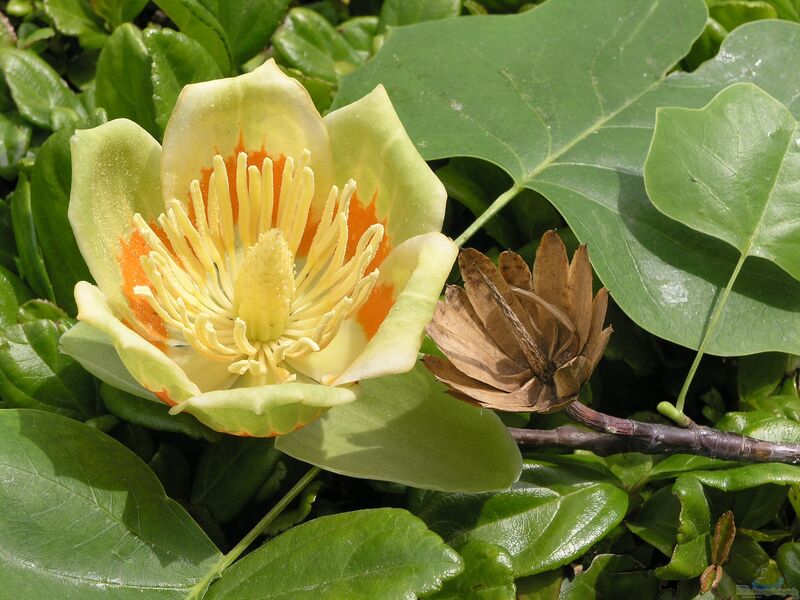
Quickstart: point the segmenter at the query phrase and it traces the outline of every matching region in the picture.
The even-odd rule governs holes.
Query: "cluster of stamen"
[[[178,200],[171,200],[157,221],[165,236],[160,237],[138,213],[133,223],[150,248],[140,260],[151,285],[134,287],[134,294],[145,299],[167,327],[170,346],[190,345],[208,359],[228,363],[228,371],[242,375],[249,373],[259,383],[287,382],[296,378],[283,363],[323,349],[334,339],[343,322],[354,314],[366,303],[378,276],[378,269],[366,274],[384,234],[382,224],[373,224],[362,234],[355,248],[348,248],[348,210],[356,185],[351,179],[341,191],[334,185],[324,204],[312,241],[300,252],[310,221],[315,188],[308,150],[297,161],[287,156],[279,178],[274,177],[275,163],[266,157],[260,167],[249,165],[246,153],[238,153],[234,182],[230,181],[223,157],[215,155],[205,200],[198,179],[190,184],[191,209]],[[235,218],[230,185],[234,185],[239,215]]]

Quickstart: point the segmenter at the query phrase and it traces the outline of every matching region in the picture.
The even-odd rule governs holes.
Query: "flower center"
[[[333,185],[318,221],[310,222],[315,177],[309,165],[310,153],[306,150],[297,162],[289,156],[280,171],[269,157],[259,167],[248,164],[247,154],[239,153],[232,182],[222,156],[215,156],[205,200],[198,179],[190,184],[191,209],[175,198],[167,203],[167,209],[152,227],[137,213],[133,223],[150,248],[140,261],[151,285],[134,287],[134,294],[145,299],[167,327],[170,346],[190,345],[208,359],[228,363],[229,372],[255,377],[254,384],[291,381],[297,377],[282,364],[287,359],[299,358],[327,347],[345,320],[356,314],[369,297],[378,275],[377,268],[366,274],[383,237],[383,226],[377,223],[367,228],[354,247],[348,249],[348,210],[356,184],[349,180],[341,192]],[[233,185],[236,193],[237,208],[230,197]]]

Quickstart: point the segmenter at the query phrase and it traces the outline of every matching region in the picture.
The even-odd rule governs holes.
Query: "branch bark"
[[[594,430],[589,432],[568,426],[547,430],[509,428],[512,437],[520,444],[533,447],[547,446],[565,448],[590,450],[600,455],[634,451],[649,454],[670,454],[685,453],[726,460],[758,463],[773,462],[800,464],[800,444],[787,444],[764,441],[691,423],[686,428],[650,423],[615,417],[596,411],[577,401],[566,407],[565,412],[576,421]]]

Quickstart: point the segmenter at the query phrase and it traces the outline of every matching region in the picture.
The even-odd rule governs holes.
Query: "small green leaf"
[[[199,42],[207,52],[212,57],[223,74],[229,74],[232,66],[230,49],[224,30],[219,22],[210,11],[197,0],[156,0],[155,2],[179,28],[181,32]]]
[[[119,118],[128,118],[136,122],[154,136],[158,136],[158,129],[155,122],[155,112],[151,79],[151,61],[140,30],[136,26],[126,23],[115,30],[103,48],[98,59],[95,83],[96,104],[105,109],[110,119]]]
[[[61,332],[54,322],[46,320],[38,320],[9,327],[0,334],[0,396],[12,406],[23,408],[35,408],[54,412],[79,419],[84,419],[98,414],[93,380],[85,370],[71,358],[60,353],[58,349],[58,342]]]
[[[730,243],[743,256],[762,257],[775,263],[800,280],[800,246],[795,242],[800,234],[800,225],[790,219],[796,210],[793,183],[800,174],[800,135],[795,118],[785,106],[757,87],[747,82],[727,87],[702,109],[661,108],[657,111],[655,131],[644,169],[645,186],[652,202],[664,214],[694,229]]]
[[[279,437],[275,443],[278,449],[296,458],[344,475],[397,482],[422,488],[455,491],[482,491],[508,488],[519,476],[521,465],[519,449],[497,416],[492,412],[475,408],[444,393],[445,388],[420,364],[406,374],[382,377],[361,382],[360,397],[354,402],[334,408],[319,419],[295,432]]]
[[[311,512],[314,503],[320,491],[326,485],[321,481],[314,481],[305,488],[296,505],[292,510],[283,512],[275,518],[263,532],[265,536],[273,537],[303,522]]]
[[[27,301],[19,307],[16,317],[19,323],[26,323],[42,319],[53,321],[60,321],[66,324],[72,324],[70,317],[59,307],[50,301],[38,299],[33,299]]]
[[[219,22],[227,37],[229,43],[234,64],[242,64],[266,48],[269,44],[271,35],[279,24],[287,10],[290,0],[240,0],[236,2],[231,2],[227,0],[203,0],[203,4],[212,12]]]
[[[91,49],[101,48],[107,39],[107,34],[104,29],[102,22],[93,11],[89,0],[44,0],[44,9],[52,19],[57,29],[64,34],[78,37],[82,47]]]
[[[387,0],[381,5],[379,28],[380,32],[384,31],[387,26],[396,27],[432,20],[458,16],[461,11],[461,0]]]
[[[677,498],[681,506],[677,530],[677,538],[670,562],[665,566],[657,568],[655,572],[659,579],[674,580],[688,579],[699,576],[709,563],[710,553],[710,538],[711,518],[708,503],[701,483],[693,477],[680,477],[672,487],[672,492]]]
[[[670,557],[676,543],[681,506],[677,497],[673,494],[670,486],[665,486],[655,491],[644,503],[639,509],[634,518],[626,521],[626,525],[632,532],[657,549],[666,556]]]
[[[205,600],[221,600],[257,597],[267,589],[271,600],[317,600],[321,598],[379,598],[383,600],[404,600],[437,589],[444,580],[457,574],[463,568],[459,556],[442,542],[440,538],[426,529],[422,522],[404,510],[388,508],[352,512],[319,518],[294,528],[260,547],[227,569],[205,596]]]
[[[144,388],[134,380],[123,364],[109,338],[102,332],[84,323],[79,322],[62,335],[60,341],[60,349],[62,353],[75,359],[90,373],[102,381],[129,394],[151,401],[158,401],[154,394]]]
[[[758,439],[769,441],[796,444],[800,443],[800,422],[776,416],[767,412],[754,411],[752,412],[729,412],[715,424],[718,429],[737,433]]]
[[[147,4],[147,0],[91,0],[91,6],[94,12],[105,20],[114,28],[124,23],[133,21],[144,8]]]
[[[191,482],[191,466],[182,452],[176,447],[170,444],[162,442],[156,452],[147,464],[156,475],[164,487],[166,493],[169,497],[179,499],[187,498]]]
[[[588,569],[581,571],[572,580],[565,583],[562,588],[558,600],[602,600],[608,598],[658,598],[659,583],[653,573],[645,570],[637,561],[630,557],[610,554],[600,554],[593,559]]]
[[[497,545],[477,540],[471,540],[458,549],[464,563],[464,571],[454,578],[446,582],[440,591],[426,598],[430,600],[516,600],[512,562],[511,558],[507,552]]]
[[[563,569],[560,568],[529,576],[522,578],[516,579],[517,597],[518,600],[558,600],[563,580]]]
[[[488,494],[451,494],[432,492],[423,493],[413,507],[414,512],[449,543],[458,546],[474,539],[495,544],[505,549],[511,556],[516,577],[543,572],[568,563],[582,554],[620,523],[627,509],[628,497],[609,472],[566,457],[559,457],[557,462],[550,463],[539,460],[526,463],[520,481],[507,492]]]
[[[42,298],[54,299],[54,292],[45,265],[42,253],[39,247],[32,214],[31,199],[31,186],[26,176],[22,175],[18,180],[16,189],[10,198],[12,222],[18,255],[18,270],[20,274],[36,295]]]
[[[0,113],[0,177],[7,179],[13,179],[17,173],[17,163],[25,154],[29,147],[31,139],[31,128],[27,125],[16,115],[12,113]]]
[[[86,116],[86,110],[69,87],[47,63],[32,52],[10,48],[0,48],[0,68],[5,76],[8,87],[21,116],[38,127],[52,129],[53,122],[52,115],[54,110],[63,109],[75,119]]]
[[[765,574],[771,558],[758,543],[751,539],[738,535],[732,544],[729,561],[725,567],[726,572],[737,581],[749,584],[756,584],[759,577]]]
[[[20,280],[12,273],[0,267],[0,331],[17,323],[17,315],[20,305],[31,298],[31,294]]]
[[[378,24],[378,17],[374,16],[361,16],[352,18],[339,24],[337,29],[351,47],[367,54],[371,54],[373,47],[373,41],[377,32]]]
[[[182,434],[195,439],[201,439],[211,442],[219,442],[223,435],[204,426],[194,417],[186,412],[176,415],[170,415],[168,406],[154,397],[152,400],[133,395],[111,386],[104,382],[100,388],[100,396],[107,409],[122,420],[153,430]]]
[[[136,598],[183,599],[191,587],[215,566],[221,554],[179,504],[167,498],[157,478],[135,455],[105,434],[64,417],[33,410],[4,410],[0,412],[0,479],[11,484],[0,486],[0,545],[3,549],[0,565],[3,575],[3,594],[10,598],[79,598],[89,600],[112,597],[122,600]]]
[[[787,355],[780,353],[763,353],[738,358],[738,370],[737,385],[740,402],[750,402],[767,397],[775,392],[785,375],[787,364]]]
[[[788,587],[792,587],[796,589],[800,589],[800,542],[788,542],[781,545],[778,549],[776,554],[776,558],[778,565]]]
[[[221,442],[208,446],[202,456],[198,465],[191,492],[191,503],[205,507],[217,522],[224,523],[236,517],[242,509],[268,479],[282,454],[274,448],[274,439],[244,438],[225,435]]]
[[[334,86],[336,85],[339,76],[352,71],[366,61],[367,55],[354,49],[336,29],[320,14],[307,8],[298,7],[290,10],[284,22],[273,35],[272,42],[281,63]]]
[[[761,19],[773,19],[777,18],[777,13],[774,7],[768,3],[755,0],[718,0],[711,3],[709,7],[709,16],[716,21],[723,27],[729,31],[731,31],[742,24]]]
[[[145,44],[152,60],[152,79],[153,101],[155,108],[155,119],[161,132],[165,130],[168,121],[181,90],[185,85],[219,78],[223,76],[216,62],[200,43],[187,36],[168,28],[145,30]]]

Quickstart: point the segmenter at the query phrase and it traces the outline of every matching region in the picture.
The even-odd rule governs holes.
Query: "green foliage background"
[[[334,443],[334,456],[316,457],[312,440],[324,434],[324,422],[311,425],[303,437],[265,440],[224,437],[185,415],[170,417],[107,359],[109,348],[75,323],[74,283],[91,279],[66,220],[71,175],[69,139],[74,131],[121,117],[134,120],[159,140],[183,85],[246,72],[271,57],[308,89],[321,112],[347,104],[382,82],[416,146],[449,191],[445,233],[490,255],[511,247],[531,262],[541,233],[556,227],[569,247],[587,243],[595,272],[614,298],[607,320],[616,328],[604,360],[583,395],[599,411],[646,420],[664,420],[654,409],[660,401],[674,402],[698,349],[707,352],[688,391],[687,413],[699,422],[769,440],[800,443],[800,396],[797,383],[800,346],[800,246],[797,222],[800,172],[800,4],[795,0],[548,0],[540,5],[522,0],[242,0],[9,0],[0,13],[0,551],[1,598],[256,598],[322,598],[549,599],[734,597],[737,585],[797,596],[800,589],[800,467],[776,464],[756,466],[690,456],[653,457],[633,453],[602,458],[589,452],[525,454],[521,478],[508,491],[473,492],[504,487],[515,467],[499,424],[481,439],[475,410],[446,396],[420,367],[397,381],[366,383],[366,398],[337,413],[352,429]],[[413,452],[424,459],[411,480],[395,448],[413,448],[420,435],[435,436],[448,453]],[[225,557],[276,504],[280,510],[252,551],[233,563]],[[106,375],[102,384],[62,351],[77,339],[96,344],[94,368]],[[281,499],[304,475],[306,464],[295,457],[330,468],[284,508]],[[507,426],[549,428],[566,423],[565,416],[501,415]],[[363,431],[370,414],[391,419],[404,410],[417,416],[378,433]],[[713,592],[699,589],[702,572],[721,565],[722,576]],[[371,434],[378,451],[358,456],[349,439]],[[435,425],[445,419],[460,426],[437,432]]]

